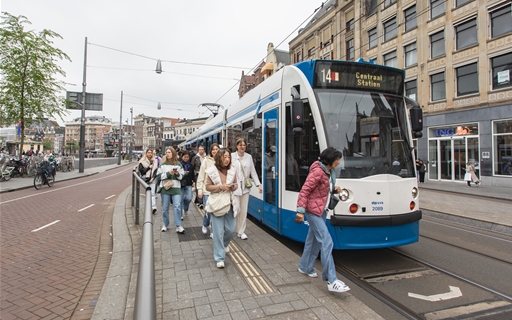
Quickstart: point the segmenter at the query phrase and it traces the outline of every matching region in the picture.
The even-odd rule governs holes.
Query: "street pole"
[[[122,114],[123,96],[123,91],[121,91],[121,95],[120,112],[120,118],[118,142],[118,165],[121,165],[121,161],[122,157],[121,158],[122,144]]]
[[[85,37],[84,56],[83,76],[82,91],[82,105],[81,120],[80,131],[79,166],[79,173],[84,173],[84,169],[85,137],[85,112],[86,90],[86,77],[87,55],[87,37]]]
[[[129,152],[129,160],[131,161],[132,152],[133,134],[132,132],[133,128],[133,107],[131,107],[130,110],[130,135]]]

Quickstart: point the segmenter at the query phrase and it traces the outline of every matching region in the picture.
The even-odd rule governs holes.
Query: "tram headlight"
[[[344,189],[342,189],[339,194],[339,197],[341,201],[347,201],[349,197],[349,193],[348,190]]]
[[[412,196],[414,199],[418,197],[419,191],[417,187],[413,187],[412,190]]]

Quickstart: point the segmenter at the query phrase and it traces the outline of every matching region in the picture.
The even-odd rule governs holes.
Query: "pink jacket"
[[[325,208],[330,189],[329,178],[333,180],[333,185],[335,185],[335,172],[333,168],[328,175],[327,169],[318,161],[315,161],[311,166],[306,180],[300,191],[297,202],[297,212],[303,213],[308,212],[316,215],[321,216]]]

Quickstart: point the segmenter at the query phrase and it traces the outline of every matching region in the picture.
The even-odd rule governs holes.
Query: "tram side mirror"
[[[291,103],[291,112],[292,118],[291,120],[294,132],[301,132],[304,125],[304,118],[303,120],[304,112],[304,104],[302,100],[292,100]]]

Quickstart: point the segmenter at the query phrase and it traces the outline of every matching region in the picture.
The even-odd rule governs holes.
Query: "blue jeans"
[[[181,187],[182,208],[184,211],[188,211],[189,210],[189,206],[192,199],[192,186]]]
[[[173,195],[161,193],[162,204],[162,208],[163,220],[164,226],[168,227],[170,223],[169,218],[169,210],[171,198],[172,197],[174,216],[174,222],[176,227],[181,226],[181,194]]]
[[[206,212],[206,208],[207,202],[209,195],[203,195],[202,199],[203,201],[204,208],[203,225],[204,227],[208,227],[210,225],[211,215],[211,214]]]
[[[326,216],[327,212],[325,209],[321,217],[310,213],[306,211],[306,217],[309,224],[309,229],[306,240],[303,253],[300,260],[299,268],[306,273],[309,274],[314,272],[314,266],[319,253],[322,267],[322,279],[331,283],[337,280],[336,272],[332,255],[333,243],[331,236],[326,225]]]
[[[216,262],[220,262],[225,260],[225,250],[224,248],[228,246],[232,238],[235,231],[236,223],[236,219],[233,212],[233,207],[231,206],[229,211],[225,215],[218,217],[212,214],[211,213],[212,225],[213,238],[214,250],[214,258]]]

